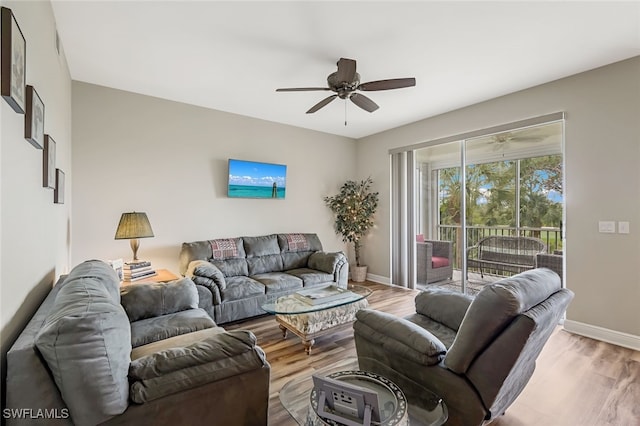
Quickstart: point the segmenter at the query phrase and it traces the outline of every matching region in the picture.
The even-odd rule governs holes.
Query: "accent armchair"
[[[527,271],[485,286],[475,298],[451,291],[436,289],[421,292],[415,299],[416,313],[402,319],[383,312],[366,309],[358,312],[354,326],[355,342],[360,369],[377,373],[395,382],[404,392],[410,404],[426,408],[434,402],[423,398],[425,388],[443,398],[449,412],[448,425],[478,425],[487,423],[504,413],[525,387],[535,368],[535,361],[573,297],[573,292],[561,288],[559,275],[545,268]]]
[[[417,261],[417,283],[427,284],[452,278],[453,270],[453,256],[452,243],[449,241],[426,240],[416,242],[417,251],[416,255]]]

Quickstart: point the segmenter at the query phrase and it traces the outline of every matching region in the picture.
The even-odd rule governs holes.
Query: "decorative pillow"
[[[288,250],[293,252],[298,251],[307,251],[310,249],[310,245],[305,235],[303,234],[286,234],[288,247]]]
[[[121,288],[121,303],[125,310],[130,321],[132,322],[147,318],[156,317],[185,310],[198,308],[199,297],[195,285],[191,279],[186,277],[175,281],[164,283],[148,283],[132,284]]]
[[[425,239],[424,234],[417,234],[416,237],[416,242],[419,242],[424,243],[425,241]]]
[[[207,261],[196,260],[190,263],[185,276],[192,276],[208,278],[214,281],[214,282],[220,290],[224,290],[226,287],[226,282],[223,274],[218,267]],[[194,282],[198,283],[194,279]]]
[[[59,390],[68,408],[74,424],[85,425],[101,423],[124,412],[128,408],[129,385],[127,374],[130,362],[131,344],[130,325],[124,309],[107,289],[120,284],[113,269],[104,262],[90,261],[79,265],[73,269],[63,284],[41,329],[36,336],[36,345],[49,367]]]
[[[237,258],[239,255],[238,245],[236,239],[218,239],[214,240],[210,240],[211,247],[212,251],[212,259],[219,260],[223,260],[233,258]]]
[[[432,268],[437,268],[449,266],[449,259],[445,257],[432,256]]]

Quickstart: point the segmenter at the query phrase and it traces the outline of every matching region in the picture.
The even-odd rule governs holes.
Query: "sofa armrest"
[[[147,352],[144,347],[137,348],[137,352],[132,353],[132,361],[129,368],[130,396],[135,403],[143,403],[205,384],[241,374],[248,371],[268,366],[264,353],[256,344],[256,336],[249,331],[239,330],[228,332],[223,331],[219,328],[211,328],[154,343],[153,352],[138,357],[136,356]]]
[[[226,282],[225,277],[218,267],[207,261],[197,260],[189,263],[185,276],[190,277],[201,277],[210,279],[220,290],[226,290]]]
[[[347,288],[348,278],[348,261],[344,253],[340,252],[323,252],[319,251],[314,253],[309,257],[308,264],[308,268],[319,270],[326,273],[334,275],[334,280],[339,287]]]
[[[199,299],[196,287],[193,281],[188,276],[175,281],[164,283],[135,283],[125,286],[120,289],[120,302],[124,309],[128,317],[130,322],[137,321],[142,319],[156,317],[185,310],[198,308]]]
[[[404,319],[384,312],[367,309],[356,312],[356,321],[354,325],[354,332],[372,343],[397,356],[427,366],[438,364],[444,357],[447,351],[445,346],[438,338],[418,325]]]
[[[437,322],[441,323],[454,330],[458,330],[469,306],[473,300],[473,297],[456,292],[444,289],[427,289],[418,294],[415,299],[416,312],[426,316]]]

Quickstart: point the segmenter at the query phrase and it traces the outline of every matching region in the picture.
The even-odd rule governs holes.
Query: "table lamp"
[[[150,223],[145,212],[131,212],[129,213],[123,213],[116,231],[115,239],[130,239],[130,245],[133,252],[133,261],[138,261],[137,252],[139,245],[138,238],[145,238],[154,236]]]

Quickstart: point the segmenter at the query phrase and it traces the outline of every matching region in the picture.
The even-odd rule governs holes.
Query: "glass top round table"
[[[363,286],[355,285],[348,285],[346,289],[340,288],[336,291],[336,286],[321,286],[316,288],[306,289],[302,289],[298,292],[273,299],[269,299],[261,307],[266,313],[281,315],[293,315],[316,312],[351,304],[364,299],[368,297],[373,291]],[[311,301],[305,297],[320,295],[317,299]],[[332,294],[328,291],[332,289],[334,293],[342,293],[340,294]]]

